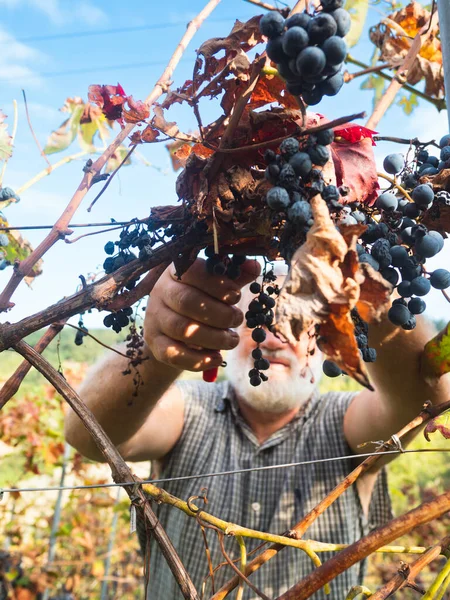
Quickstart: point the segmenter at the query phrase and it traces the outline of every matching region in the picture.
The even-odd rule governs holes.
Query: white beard
[[[238,348],[227,352],[227,366],[226,371],[227,377],[237,394],[246,404],[259,411],[273,413],[283,413],[300,407],[310,398],[317,387],[322,375],[322,360],[317,360],[316,356],[310,358],[311,366],[302,370],[298,359],[292,352],[281,350],[274,352],[264,351],[263,356],[270,361],[271,356],[289,361],[291,375],[287,374],[286,378],[270,378],[270,369],[264,373],[268,374],[269,380],[256,387],[252,386],[249,381],[248,371],[253,367],[253,360],[251,356],[244,362],[239,355]]]

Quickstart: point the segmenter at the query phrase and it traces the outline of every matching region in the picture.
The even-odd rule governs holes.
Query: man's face
[[[240,399],[258,410],[277,413],[281,413],[301,406],[312,394],[321,376],[322,355],[316,346],[315,338],[304,331],[296,345],[285,343],[265,328],[266,338],[259,346],[264,357],[270,361],[270,367],[265,373],[270,379],[257,387],[250,386],[248,372],[253,366],[253,360],[251,354],[256,345],[251,336],[252,331],[244,323],[238,330],[240,337],[240,342],[238,346],[227,354],[227,374]],[[245,313],[246,307],[253,297],[246,288],[240,303],[241,308]]]

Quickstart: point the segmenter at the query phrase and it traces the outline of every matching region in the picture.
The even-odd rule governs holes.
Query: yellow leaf
[[[345,4],[345,8],[350,14],[352,23],[350,31],[345,38],[349,48],[350,48],[356,45],[360,38],[365,24],[369,5],[369,0],[347,0]]]

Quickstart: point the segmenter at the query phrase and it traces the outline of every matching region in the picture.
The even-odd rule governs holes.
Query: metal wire
[[[450,448],[430,448],[428,449],[392,450],[381,452],[358,454],[353,454],[344,456],[282,464],[217,472],[167,478],[132,481],[120,483],[112,483],[66,486],[54,486],[40,487],[18,488],[0,488],[0,500],[4,493],[13,493],[53,491],[90,489],[126,486],[132,486],[138,484],[155,484],[172,482],[177,481],[226,476],[236,474],[262,471],[300,466],[304,466],[327,462],[337,461],[375,456],[383,456],[395,454],[400,454],[424,452],[450,452]]]

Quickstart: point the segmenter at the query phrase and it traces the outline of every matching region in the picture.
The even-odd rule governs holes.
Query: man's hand
[[[241,276],[233,281],[226,277],[207,274],[204,259],[197,259],[179,281],[176,275],[174,266],[170,265],[162,275],[151,292],[147,306],[144,325],[144,338],[153,356],[159,361],[181,370],[200,371],[220,366],[223,360],[220,351],[232,349],[239,344],[239,335],[231,329],[239,326],[243,320],[243,312],[234,305],[239,301],[242,287],[252,281],[260,274],[260,264],[254,260],[247,260],[241,267]]]

